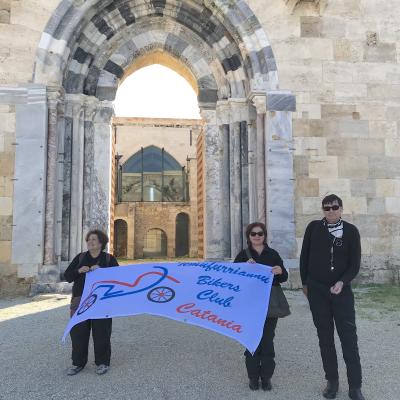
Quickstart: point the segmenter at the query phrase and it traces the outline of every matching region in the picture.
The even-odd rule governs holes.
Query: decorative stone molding
[[[267,102],[266,101],[266,95],[264,94],[254,94],[250,96],[250,99],[254,106],[255,106],[257,113],[258,114],[265,114],[266,112],[267,107],[266,106]]]
[[[283,0],[287,3],[286,4],[291,12],[291,13],[300,12],[302,11],[302,9],[310,11],[310,10],[315,12],[319,14],[322,10],[325,5],[326,1],[327,0]]]

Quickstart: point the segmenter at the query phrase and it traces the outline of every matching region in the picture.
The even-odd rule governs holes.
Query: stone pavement
[[[76,377],[67,377],[64,372],[70,363],[70,342],[64,345],[59,341],[68,319],[67,298],[60,296],[33,303],[28,299],[0,300],[0,400],[116,399],[143,400],[242,400],[246,399],[297,400],[314,400],[323,399],[320,394],[323,378],[316,335],[305,299],[300,292],[287,292],[292,308],[293,315],[278,322],[276,342],[277,368],[271,393],[252,392],[248,389],[244,365],[243,348],[234,341],[197,327],[182,324],[162,318],[143,316],[114,319],[112,367],[107,375],[99,377],[94,373],[93,354],[91,349],[87,367]],[[398,314],[382,315],[379,321],[362,318],[358,319],[360,346],[364,372],[364,393],[367,400],[400,400],[400,385],[398,376],[400,368],[399,345],[400,330]],[[340,359],[340,392],[337,399],[347,399],[344,364]]]

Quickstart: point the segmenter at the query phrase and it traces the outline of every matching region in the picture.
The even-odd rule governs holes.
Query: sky
[[[124,80],[118,89],[115,101],[114,102],[116,117],[138,117],[161,118],[200,118],[196,93],[185,79],[169,68],[155,64],[138,70]]]

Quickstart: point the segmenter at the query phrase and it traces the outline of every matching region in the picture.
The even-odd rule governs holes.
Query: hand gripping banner
[[[271,267],[259,264],[211,262],[182,262],[178,263],[149,263],[107,268],[100,268],[86,274],[84,289],[79,307],[69,322],[64,333],[63,342],[73,326],[85,320],[135,315],[143,313],[161,316],[199,326],[233,338],[242,344],[253,353],[256,349],[261,339],[268,308],[270,292],[273,279]]]

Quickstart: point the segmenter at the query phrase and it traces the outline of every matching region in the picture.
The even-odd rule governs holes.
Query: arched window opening
[[[125,221],[121,219],[117,219],[114,223],[114,255],[117,257],[127,258],[127,239],[128,229],[126,221]]]
[[[185,167],[183,167],[166,151],[155,146],[151,146],[143,148],[132,156],[123,164],[119,170],[120,176],[116,178],[120,184],[118,190],[118,199],[123,202],[183,202],[187,201],[187,183],[188,181]]]
[[[185,213],[179,213],[176,218],[176,230],[175,245],[175,249],[176,257],[189,256],[189,216]]]

